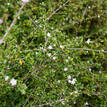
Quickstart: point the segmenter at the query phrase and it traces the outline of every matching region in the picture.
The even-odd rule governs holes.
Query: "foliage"
[[[32,0],[26,4],[23,9],[15,24],[10,31],[6,37],[4,43],[0,44],[0,107],[19,107],[23,106],[28,107],[48,106],[67,107],[84,107],[88,106],[93,107],[106,107],[107,105],[107,55],[107,1],[105,0],[68,0],[68,2],[65,0]],[[17,2],[14,0],[0,0],[0,19],[4,20],[0,25],[0,37],[2,38],[6,31],[9,27],[13,20],[16,16],[17,12],[22,4],[22,0],[17,0]],[[13,78],[16,80],[16,84],[12,85],[10,82]]]

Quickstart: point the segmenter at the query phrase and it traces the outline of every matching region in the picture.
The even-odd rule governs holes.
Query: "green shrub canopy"
[[[64,107],[84,107],[88,106],[93,107],[107,107],[107,1],[105,0],[21,0],[0,0],[0,107],[46,107]]]

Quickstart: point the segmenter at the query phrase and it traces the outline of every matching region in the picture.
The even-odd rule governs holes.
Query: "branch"
[[[52,12],[52,14],[45,20],[48,21],[49,21],[52,16],[64,6],[69,2],[69,0],[67,1],[62,5],[58,7],[60,8],[58,8]]]
[[[67,48],[69,49],[76,50],[80,50],[93,51],[98,52],[102,52],[106,54],[107,54],[107,51],[101,50],[88,49],[84,48]]]
[[[5,38],[11,30],[13,26],[14,26],[17,20],[17,18],[20,14],[25,5],[25,3],[23,3],[16,15],[12,22],[10,26],[7,30],[6,32],[0,41],[0,45],[1,44],[3,43]]]

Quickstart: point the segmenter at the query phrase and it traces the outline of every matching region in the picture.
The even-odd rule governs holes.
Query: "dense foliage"
[[[11,29],[0,46],[0,107],[36,107],[40,106],[47,107],[85,107],[87,106],[92,107],[107,107],[107,1],[105,0],[42,0],[31,0],[27,3],[26,3],[21,12],[18,16],[15,25]],[[0,0],[0,38],[2,38],[16,16],[20,8],[23,4],[21,0]]]

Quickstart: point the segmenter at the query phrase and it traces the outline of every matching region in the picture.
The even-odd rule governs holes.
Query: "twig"
[[[67,48],[69,49],[76,50],[80,50],[93,51],[98,52],[102,52],[107,54],[107,51],[101,50],[88,49],[84,48]]]
[[[78,50],[82,50],[91,51],[100,52],[107,53],[107,51],[103,50],[104,49],[100,50],[92,49],[80,48],[68,48],[66,49]],[[34,50],[23,50],[26,52],[30,52],[38,50],[42,50],[40,49],[36,49]],[[63,45],[66,46],[70,46],[68,45]],[[54,48],[53,47],[53,49],[54,49]]]
[[[23,3],[15,17],[12,22],[10,26],[7,30],[6,32],[0,41],[0,45],[1,44],[3,43],[5,38],[11,30],[12,28],[15,24],[17,20],[17,18],[20,14],[25,5],[24,3]]]
[[[61,32],[63,30],[76,24],[83,23],[81,22],[88,21],[94,19],[98,17],[98,15],[94,15],[96,16],[93,16],[89,18],[83,19],[79,21],[73,21],[73,23],[66,26],[60,28]],[[103,16],[103,14],[99,15],[102,16]],[[85,11],[84,10],[84,12],[85,12]]]
[[[58,99],[60,100],[56,100],[55,102],[50,102],[46,104],[38,105],[40,107],[41,106],[45,106],[55,104],[62,101],[65,101],[65,99]]]
[[[63,5],[59,6],[59,8],[58,8],[52,12],[52,14],[45,20],[48,21],[49,21],[51,17],[55,14],[56,14],[57,10],[58,11],[70,1],[66,1]]]

